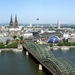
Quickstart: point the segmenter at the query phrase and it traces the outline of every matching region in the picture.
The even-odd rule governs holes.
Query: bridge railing
[[[27,49],[31,50],[31,51],[35,56],[36,54],[38,58],[39,57],[42,59],[46,58],[45,57],[43,53],[42,55],[42,51],[40,51],[39,47],[36,47],[38,46],[33,43],[27,42],[25,43],[29,46],[28,47]]]
[[[43,51],[47,58],[48,57],[49,58],[50,57],[54,57],[53,53],[48,49],[46,45],[40,45],[43,50]]]
[[[56,69],[56,70],[61,72],[62,73],[64,74],[62,75],[67,75],[68,74],[69,75],[69,70],[68,72],[67,68],[64,68],[66,67],[62,64],[64,63],[62,63],[55,58],[50,59],[52,58],[49,59],[50,63],[54,64],[53,65]]]
[[[67,68],[70,74],[75,73],[75,68],[73,64],[71,65],[68,61],[66,62],[67,61],[63,58],[58,57],[57,59],[60,61],[62,62],[60,63],[64,63],[65,68]]]

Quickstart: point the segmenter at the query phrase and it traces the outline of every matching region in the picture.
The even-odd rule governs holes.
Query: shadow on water
[[[43,71],[46,73],[46,75],[54,75],[47,70],[44,66],[42,66],[43,67],[43,71],[41,71],[39,70],[39,75],[43,75]],[[33,62],[35,62],[36,65],[39,66],[39,62],[30,53],[29,56],[26,57],[29,57],[30,56],[31,59],[32,59]],[[39,67],[38,68],[39,69]]]

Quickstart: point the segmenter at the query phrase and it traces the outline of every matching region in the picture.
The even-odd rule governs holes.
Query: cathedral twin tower
[[[12,16],[11,14],[10,23],[10,28],[18,28],[18,25],[17,16],[15,16],[15,22],[13,24]]]

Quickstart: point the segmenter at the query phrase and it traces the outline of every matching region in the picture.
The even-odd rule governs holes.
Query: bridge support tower
[[[43,65],[39,64],[39,70],[42,70],[42,66]]]
[[[29,54],[27,50],[26,53],[27,57]]]

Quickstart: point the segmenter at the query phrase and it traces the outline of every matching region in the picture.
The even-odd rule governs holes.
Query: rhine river
[[[38,66],[30,57],[25,55],[25,52],[21,51],[23,52],[6,51],[1,51],[0,56],[0,75],[47,75],[43,72],[45,71],[39,71]]]
[[[38,63],[37,65],[28,55],[27,57],[24,51],[20,52],[22,51],[18,52],[12,51],[1,51],[0,56],[0,75],[45,75],[47,74],[43,71],[39,71],[38,67]],[[68,50],[52,50],[52,51],[55,56],[56,57],[60,57],[69,59],[71,62],[75,64],[75,49],[72,49]]]
[[[71,48],[73,49],[65,50],[60,50],[62,49],[56,50],[52,50],[52,51],[55,56],[55,57],[59,57],[66,58],[71,61],[71,62],[75,64],[75,48]]]

